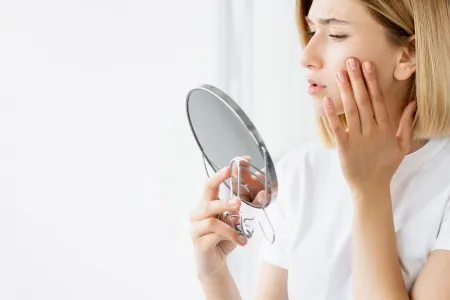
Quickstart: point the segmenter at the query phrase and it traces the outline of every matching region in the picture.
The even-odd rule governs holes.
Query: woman
[[[325,146],[312,144],[290,152],[276,166],[280,184],[277,203],[269,207],[269,215],[277,232],[276,244],[263,246],[262,255],[264,261],[256,299],[328,299],[332,300],[355,299],[390,299],[439,300],[450,299],[450,136],[450,59],[450,0],[297,0],[298,25],[304,48],[301,64],[308,70],[309,92],[313,99]],[[241,299],[226,264],[226,256],[238,245],[244,246],[248,241],[215,216],[226,211],[240,209],[240,201],[217,201],[219,184],[230,176],[231,171],[227,168],[207,181],[202,204],[191,216],[192,237],[195,247],[198,275],[208,299]]]

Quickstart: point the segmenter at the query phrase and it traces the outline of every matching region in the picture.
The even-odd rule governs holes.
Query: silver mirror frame
[[[217,166],[210,159],[206,154],[194,130],[189,111],[189,100],[192,93],[197,90],[202,90],[210,93],[225,104],[247,130],[254,142],[257,146],[262,157],[264,157],[264,168],[265,172],[260,171],[265,174],[266,181],[265,188],[265,195],[269,195],[267,191],[267,187],[270,187],[270,198],[267,206],[260,207],[246,201],[242,201],[247,205],[257,209],[262,209],[272,230],[272,238],[268,238],[260,222],[258,222],[264,235],[269,242],[273,243],[275,239],[275,234],[272,226],[267,216],[265,209],[268,205],[272,204],[272,201],[276,201],[278,190],[278,182],[274,164],[269,154],[265,144],[261,136],[249,118],[241,108],[226,94],[219,89],[211,85],[206,84],[202,84],[189,91],[186,98],[186,112],[191,131],[200,150],[203,156],[204,161],[216,172],[219,171]],[[249,238],[253,235],[253,229],[246,222],[255,219],[253,218],[243,218],[240,212],[238,216],[227,213],[231,220],[235,217],[239,217],[240,223],[233,226],[237,231]],[[230,158],[230,167],[236,162],[236,158]],[[233,196],[233,189],[230,179],[230,187],[225,183]],[[238,196],[235,192],[234,196]]]

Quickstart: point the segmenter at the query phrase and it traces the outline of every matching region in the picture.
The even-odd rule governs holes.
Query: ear
[[[406,46],[401,46],[399,54],[399,58],[394,71],[394,77],[400,81],[409,79],[416,71],[416,67],[415,44],[415,34],[414,36],[409,37]]]

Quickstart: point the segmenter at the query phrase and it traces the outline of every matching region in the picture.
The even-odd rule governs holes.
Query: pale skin
[[[394,46],[388,42],[383,27],[376,22],[357,0],[314,0],[307,19],[314,34],[304,50],[301,63],[308,71],[308,77],[326,87],[322,92],[313,96],[316,114],[328,119],[335,135],[343,173],[352,192],[355,209],[353,224],[353,294],[355,300],[387,299],[442,300],[450,299],[450,251],[436,250],[430,254],[410,293],[406,289],[401,274],[396,246],[390,190],[390,181],[405,156],[417,150],[428,141],[412,141],[412,121],[415,110],[415,103],[406,98],[408,79],[415,73],[415,57],[406,47]],[[195,245],[198,270],[198,275],[208,299],[240,299],[239,293],[226,265],[226,255],[240,244],[237,234],[227,225],[213,217],[229,209],[238,210],[240,203],[232,207],[226,200],[217,201],[218,186],[231,175],[231,170],[227,169],[209,180],[206,186],[202,206],[192,214],[192,237]],[[256,298],[260,300],[288,299],[287,288],[288,271],[264,262]],[[349,129],[344,131],[337,119],[337,115],[346,113]],[[323,22],[319,21],[333,18],[347,22]],[[355,62],[356,68],[352,67],[351,61]]]

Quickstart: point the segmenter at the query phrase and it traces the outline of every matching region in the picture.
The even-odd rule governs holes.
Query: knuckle
[[[192,240],[195,240],[196,238],[197,233],[197,229],[195,225],[191,225],[189,230],[190,234]]]
[[[202,233],[201,235],[202,230],[199,225],[201,224],[197,224],[193,226],[191,226],[190,230],[190,234],[191,240],[194,245],[196,245],[201,237]]]
[[[353,99],[354,95],[354,93],[352,87],[349,85],[347,85],[343,87],[342,92],[342,97],[345,99]]]
[[[214,218],[209,218],[205,220],[205,227],[211,230],[212,229],[215,227],[216,223],[215,221],[217,220]]]
[[[364,96],[363,96],[355,98],[357,99],[357,104],[359,109],[362,110],[366,110],[371,109],[371,105],[368,98]]]
[[[364,103],[369,101],[369,96],[365,88],[356,88],[355,95],[355,99],[357,102]]]
[[[373,88],[376,87],[377,87],[377,81],[376,77],[372,76],[370,77],[366,77],[365,79],[367,83],[368,86]]]
[[[356,70],[357,71],[350,72],[349,75],[352,81],[357,82],[362,81],[362,77],[363,79],[361,72],[360,72]]]
[[[335,132],[339,130],[340,128],[340,126],[335,122],[331,122],[330,125],[331,129]]]
[[[365,76],[366,81],[371,82],[376,82],[377,80],[377,78],[375,74],[373,73],[366,73]]]
[[[213,182],[214,184],[213,178],[209,178],[209,180],[208,178],[204,186],[204,191],[206,192],[212,189],[213,189]]]

